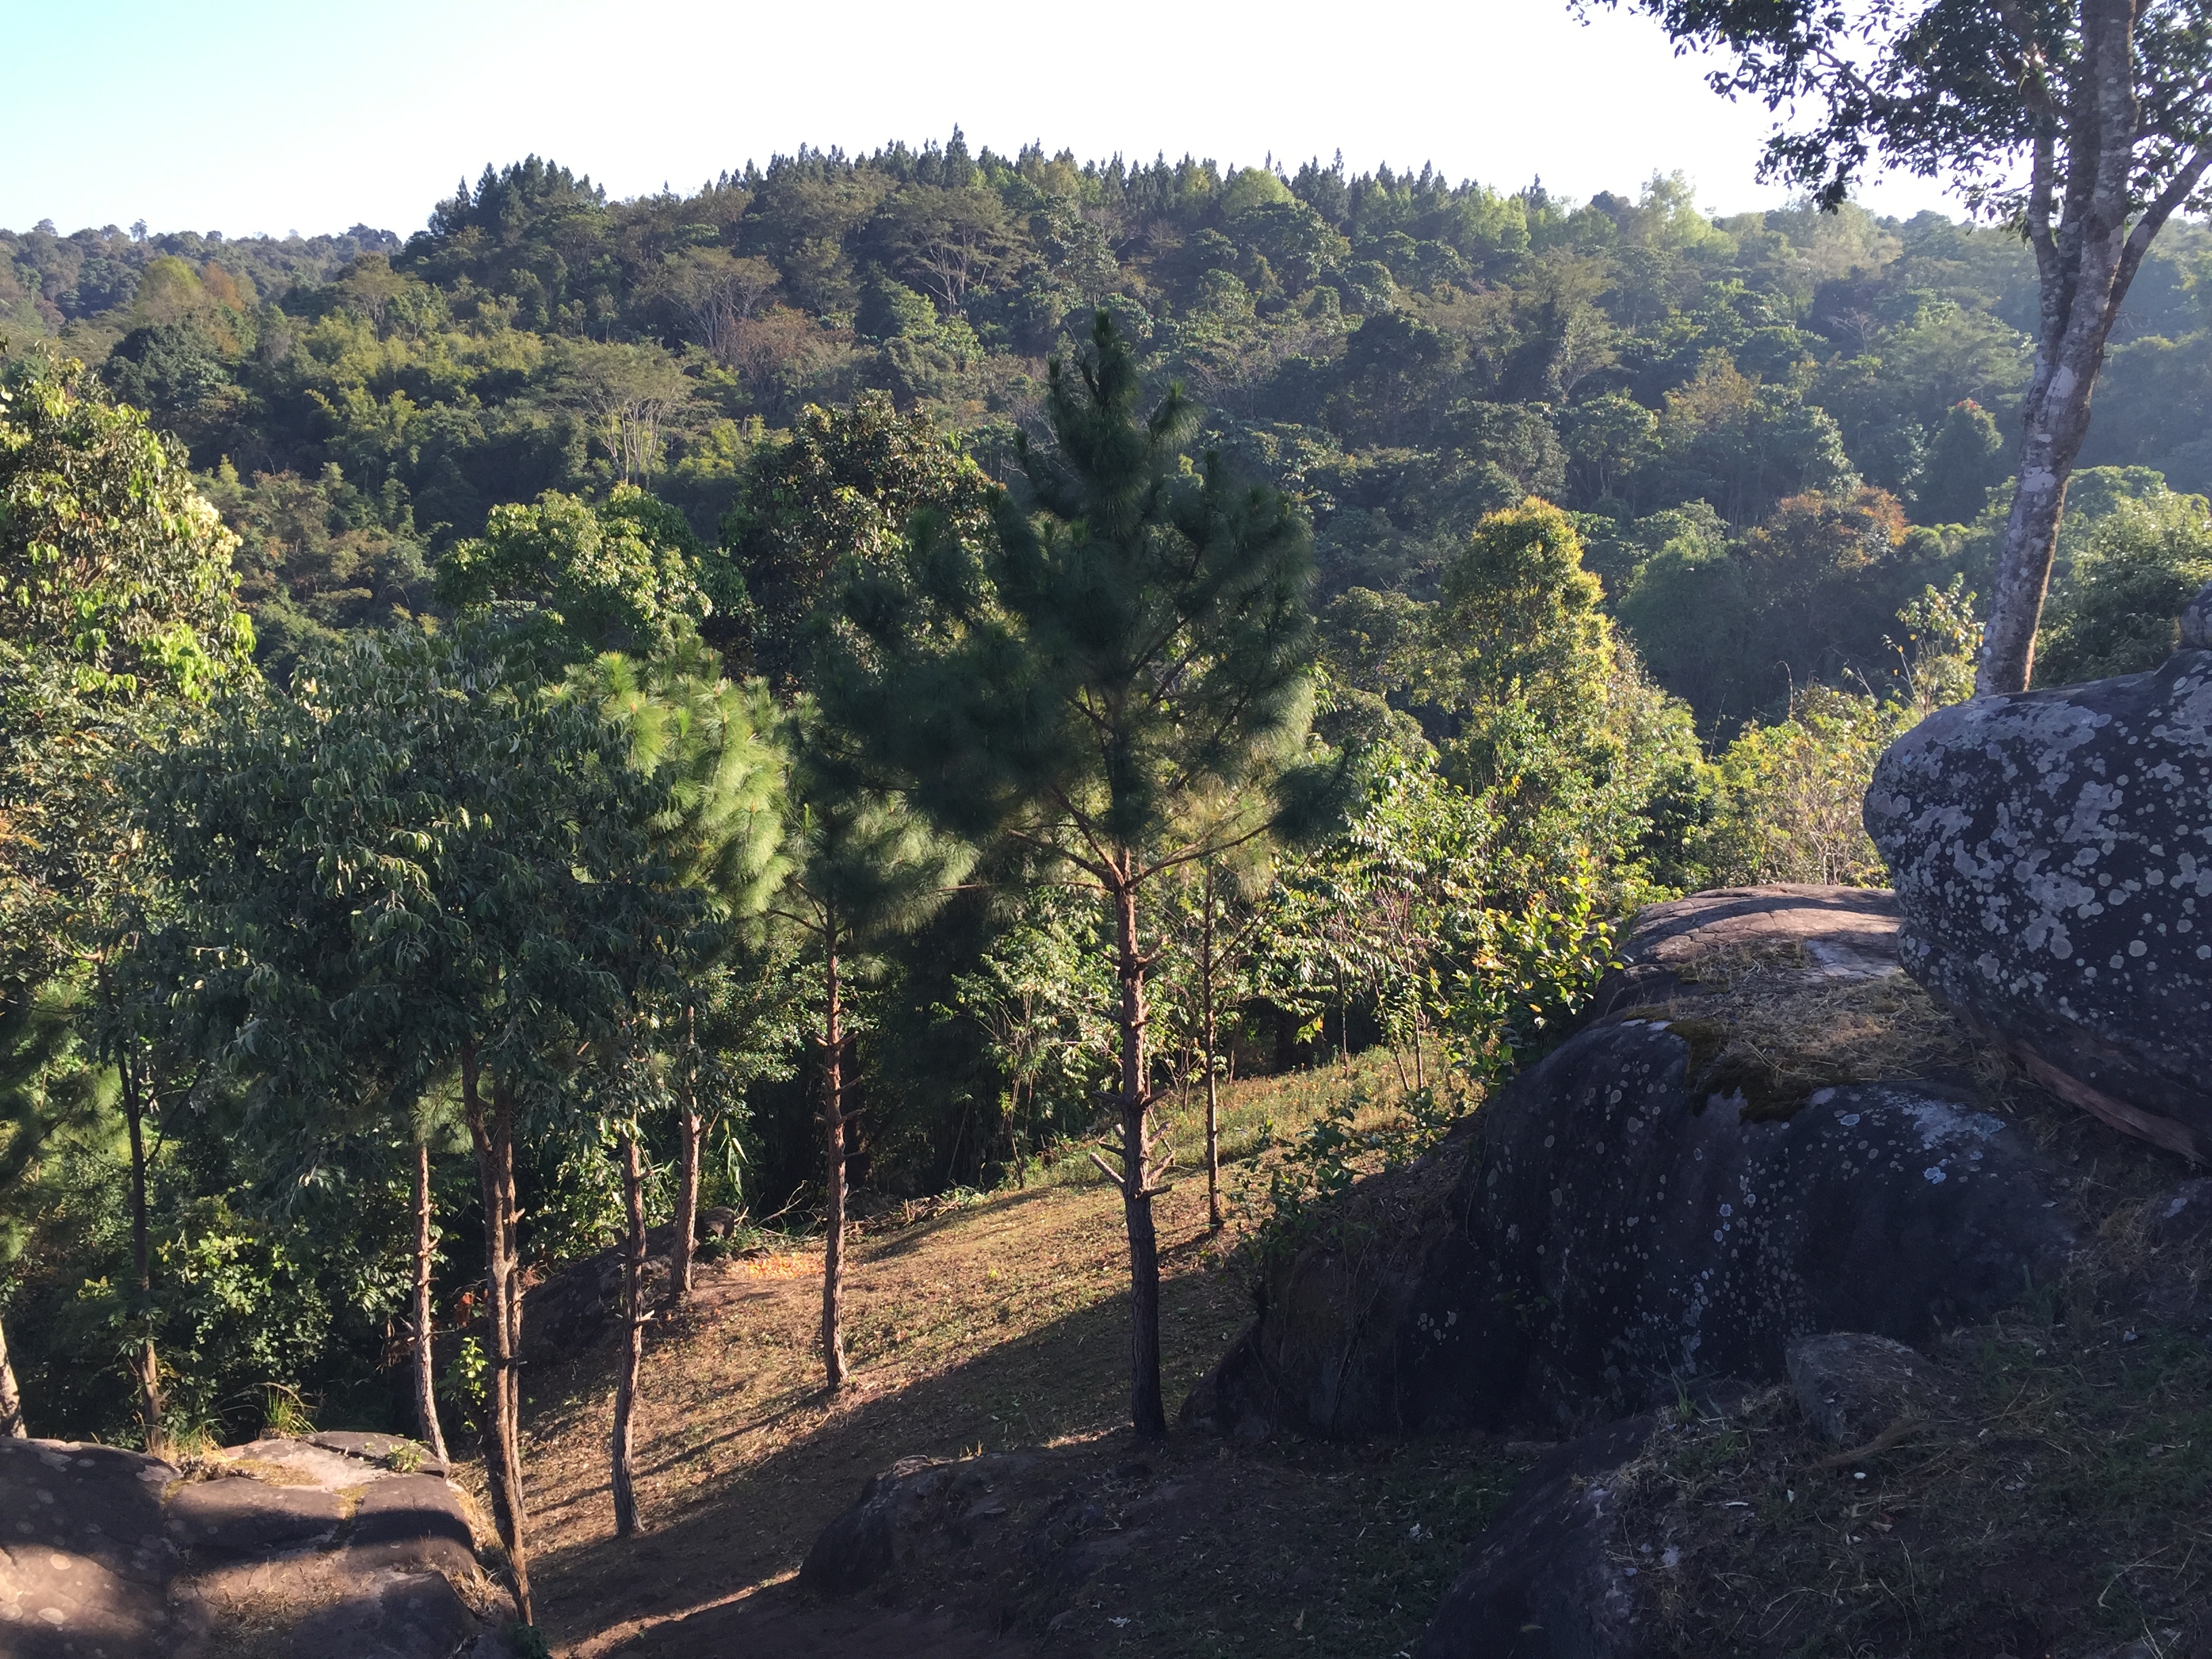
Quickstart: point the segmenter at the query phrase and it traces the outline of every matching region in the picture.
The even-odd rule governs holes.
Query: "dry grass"
[[[2212,1359],[2200,1337],[2111,1320],[2048,1322],[2026,1312],[1952,1339],[1935,1356],[1959,1409],[1881,1453],[1841,1464],[1803,1423],[1786,1389],[1766,1390],[1732,1413],[1690,1422],[1662,1438],[1625,1486],[1628,1553],[1659,1613],[1665,1651],[1690,1656],[1983,1659],[2087,1654],[2148,1636],[2160,1653],[2205,1650],[2178,1640],[2212,1597]]]
[[[1126,1257],[1118,1196],[1085,1159],[1066,1158],[1025,1187],[874,1220],[852,1251],[846,1337],[855,1379],[834,1405],[819,1391],[817,1243],[716,1267],[697,1317],[650,1345],[636,1456],[646,1536],[616,1544],[605,1468],[612,1357],[602,1348],[527,1382],[526,1447],[539,1618],[556,1651],[577,1656],[684,1651],[675,1620],[791,1573],[822,1525],[853,1500],[866,1477],[902,1456],[1055,1446],[1069,1480],[1097,1478],[1127,1456]],[[1158,1557],[1127,1564],[1138,1588],[1107,1607],[1079,1595],[1056,1633],[1104,1653],[1255,1654],[1296,1650],[1395,1652],[1419,1634],[1465,1542],[1501,1498],[1520,1463],[1468,1443],[1250,1449],[1224,1459],[1216,1443],[1180,1437],[1152,1459],[1163,1474],[1197,1472],[1206,1497],[1196,1547],[1167,1537]],[[1232,1249],[1253,1208],[1241,1204],[1223,1236],[1207,1233],[1196,1102],[1165,1125],[1182,1155],[1176,1189],[1161,1200],[1164,1378],[1170,1411],[1249,1314],[1248,1277]],[[1234,1085],[1224,1100],[1225,1187],[1248,1184],[1267,1129],[1291,1132],[1352,1083],[1326,1072]],[[1364,1066],[1357,1082],[1380,1098],[1393,1082],[1387,1060]]]

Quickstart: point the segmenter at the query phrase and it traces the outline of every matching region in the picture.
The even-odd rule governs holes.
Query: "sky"
[[[361,222],[407,235],[460,178],[535,152],[590,175],[618,198],[701,182],[804,144],[860,151],[964,131],[971,149],[1070,148],[1079,158],[1193,155],[1239,166],[1342,155],[1350,169],[1421,165],[1510,190],[1540,174],[1554,195],[1631,191],[1655,172],[1686,172],[1704,206],[1725,213],[1782,204],[1788,193],[1755,179],[1768,112],[1718,98],[1647,20],[1609,11],[1577,24],[1563,0],[1197,4],[1132,0],[1085,8],[976,0],[966,5],[628,0],[0,0],[9,135],[0,166],[0,227],[121,225],[241,234],[338,232]],[[1881,182],[1862,198],[1878,212],[1958,210],[1935,184],[1905,178]]]

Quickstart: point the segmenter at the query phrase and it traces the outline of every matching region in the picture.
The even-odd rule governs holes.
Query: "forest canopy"
[[[1383,1047],[1436,1121],[1548,1043],[1604,963],[1613,923],[1650,899],[1738,881],[1881,881],[1857,806],[1875,757],[1905,726],[1968,689],[2031,362],[2034,262],[2004,230],[1841,206],[1712,216],[1679,175],[1578,201],[1411,172],[971,153],[960,137],[860,156],[803,149],[701,186],[629,201],[536,156],[461,182],[418,232],[277,240],[106,229],[0,231],[0,1306],[40,1431],[124,1437],[247,1431],[283,1389],[360,1422],[481,1419],[519,1505],[513,1373],[520,1263],[567,1261],[712,1205],[842,1231],[846,1188],[903,1197],[1014,1179],[1048,1155],[1120,1156],[1133,1241],[1161,1170],[1147,1115],[1161,1091]],[[2116,331],[2065,522],[2039,663],[2047,683],[2153,666],[2212,563],[2212,233],[2189,221],[2157,242]],[[447,1340],[445,1373],[396,1404],[394,1320]],[[1142,714],[1094,755],[1082,746],[1093,702]],[[832,1386],[842,1377],[834,1249],[823,1330]]]

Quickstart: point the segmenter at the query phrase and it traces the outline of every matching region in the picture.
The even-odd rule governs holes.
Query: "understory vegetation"
[[[1883,747],[1970,687],[2028,359],[2033,268],[2017,240],[1945,221],[1802,209],[1715,219],[1677,177],[1581,203],[1405,173],[970,155],[959,135],[860,158],[804,150],[700,189],[625,202],[536,157],[461,185],[417,234],[245,240],[117,230],[0,234],[0,1420],[173,1451],[303,1423],[482,1435],[487,1491],[528,1614],[525,1285],[611,1246],[624,1261],[609,1477],[617,1534],[639,1527],[638,1439],[657,1410],[646,1334],[697,1310],[702,1215],[775,1262],[810,1245],[808,1361],[834,1396],[915,1336],[871,1299],[871,1217],[1085,1198],[1089,1241],[1125,1274],[1134,1331],[1097,1334],[1146,1436],[1216,1329],[1178,1325],[1174,1254],[1279,1251],[1358,1176],[1412,1158],[1567,1028],[1638,906],[1699,888],[1756,881],[1881,882],[1859,803]],[[2154,666],[2212,564],[2209,235],[2179,224],[2145,263],[2068,510],[2039,664],[2050,684]],[[1073,1431],[1036,1395],[1017,1413],[1028,1439]],[[1408,1640],[1419,1620],[1394,1603],[1359,1630]],[[647,1231],[667,1226],[666,1279],[647,1275]],[[1311,1096],[1267,1121],[1268,1089]]]

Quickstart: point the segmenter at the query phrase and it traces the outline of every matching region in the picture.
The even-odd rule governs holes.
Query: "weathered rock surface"
[[[1911,1349],[1887,1338],[1860,1333],[1832,1332],[1801,1339],[1789,1347],[1784,1363],[1791,1387],[1808,1421],[1828,1440],[1847,1449],[1859,1449],[1903,1423],[1923,1420],[1942,1412],[1945,1404],[1933,1367]]]
[[[1409,1168],[1360,1185],[1338,1219],[1267,1282],[1261,1313],[1184,1404],[1184,1419],[1235,1434],[1284,1427],[1327,1434],[1602,1421],[1669,1401],[1685,1377],[1778,1381],[1793,1340],[1840,1328],[1923,1344],[1939,1328],[1981,1319],[2058,1273],[2074,1242],[2061,1204],[2070,1182],[2012,1122],[1936,1082],[1912,1079],[1821,1083],[1817,1065],[1737,1040],[1738,1006],[1711,972],[1717,951],[1668,951],[1668,944],[1717,925],[1730,962],[1765,961],[1761,1018],[1784,1024],[1795,996],[1809,1024],[1845,1021],[1850,994],[1909,985],[1882,970],[1879,942],[1892,929],[1887,896],[1791,888],[1714,894],[1660,908],[1626,951],[1647,996],[1662,972],[1674,989],[1666,1006],[1633,1005],[1581,1031]]]
[[[1006,1515],[1006,1505],[992,1501],[997,1483],[1024,1474],[1035,1460],[1013,1454],[945,1461],[915,1456],[901,1461],[867,1480],[857,1502],[834,1519],[817,1538],[799,1571],[799,1584],[815,1594],[832,1599],[859,1593],[913,1561],[918,1547],[968,1548]]]
[[[1650,1650],[1638,1614],[1633,1581],[1638,1571],[1625,1559],[1610,1483],[1613,1476],[1643,1450],[1656,1429],[1651,1418],[1641,1417],[1619,1422],[1559,1448],[1531,1470],[1491,1524],[1467,1549],[1461,1572],[1445,1593],[1415,1652],[1415,1659],[1634,1659]]]
[[[314,1442],[270,1438],[195,1461],[190,1474],[165,1462],[116,1449],[36,1440],[0,1440],[0,1659],[191,1659],[216,1654],[343,1659],[447,1659],[467,1650],[484,1659],[507,1652],[503,1635],[514,1606],[479,1567],[469,1501],[445,1480],[392,1468],[421,1460],[392,1454],[408,1444],[386,1437],[319,1436]]]
[[[2212,595],[2199,595],[2185,623],[2188,645],[2157,671],[2072,687],[1976,700],[1935,713],[1895,743],[1879,763],[1865,806],[1865,825],[1893,870],[1904,921],[1900,960],[1933,994],[2008,1044],[2046,1088],[2124,1130],[2200,1160],[2212,1158],[2212,649],[2204,640]]]

